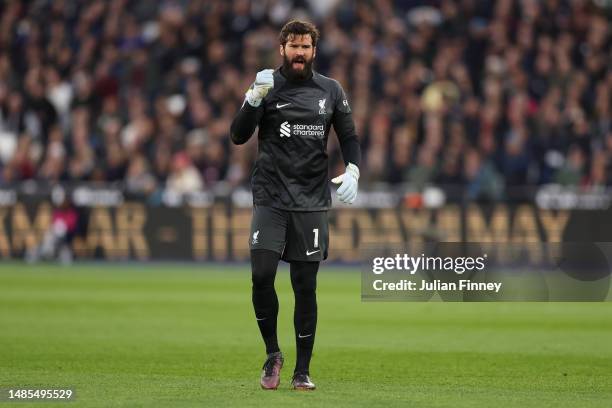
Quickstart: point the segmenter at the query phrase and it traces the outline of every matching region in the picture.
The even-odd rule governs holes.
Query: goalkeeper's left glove
[[[360,174],[358,167],[350,162],[346,168],[345,173],[332,179],[332,183],[337,184],[341,184],[337,191],[337,194],[340,200],[341,201],[348,204],[352,204],[354,202],[357,195],[358,187],[358,181]]]

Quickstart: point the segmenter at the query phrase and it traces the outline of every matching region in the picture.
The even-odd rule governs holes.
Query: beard
[[[288,59],[286,55],[283,58],[283,71],[289,80],[304,80],[309,78],[312,74],[312,70],[313,58],[309,60],[305,57],[295,57],[291,60]],[[301,68],[294,69],[293,64],[300,61],[303,65]]]

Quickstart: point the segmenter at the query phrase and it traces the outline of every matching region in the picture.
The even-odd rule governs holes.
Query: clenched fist
[[[269,90],[273,88],[274,84],[273,74],[274,70],[272,69],[266,69],[257,73],[255,82],[249,89],[246,94],[246,100],[251,106],[255,107],[259,107],[263,98],[268,94]]]

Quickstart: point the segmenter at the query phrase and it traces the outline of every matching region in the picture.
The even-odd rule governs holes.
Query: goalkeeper
[[[328,219],[327,212],[331,205],[331,198],[328,182],[327,138],[332,124],[338,137],[346,167],[345,173],[331,180],[339,186],[337,193],[341,202],[352,204],[357,196],[360,158],[360,149],[348,100],[339,83],[312,70],[319,33],[315,26],[307,22],[292,20],[283,27],[279,37],[282,66],[276,70],[268,69],[259,72],[231,126],[231,139],[236,144],[244,144],[258,127],[258,155],[252,174],[252,184],[254,204],[250,240],[252,275],[252,298],[256,319],[265,344],[267,354],[260,380],[263,389],[276,389],[279,384],[283,358],[277,339],[277,319],[279,304],[273,283],[280,258],[290,263],[290,276],[295,298],[294,322],[297,357],[291,384],[296,390],[312,390],[316,387],[310,378],[309,367],[315,338],[317,321],[316,280],[319,263],[327,258],[328,246]]]

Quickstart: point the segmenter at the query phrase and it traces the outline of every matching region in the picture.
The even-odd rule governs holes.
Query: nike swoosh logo
[[[298,334],[298,338],[304,338],[312,336],[312,333],[307,335],[302,336],[301,334]]]
[[[256,318],[257,321],[261,321],[266,319],[268,318]]]
[[[316,253],[320,251],[321,250],[312,251],[312,252],[307,250],[306,253],[307,256],[309,256]]]
[[[278,109],[279,109],[287,106],[291,104],[292,103],[278,104],[277,102],[276,107]]]

